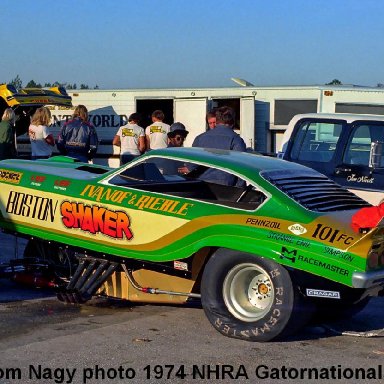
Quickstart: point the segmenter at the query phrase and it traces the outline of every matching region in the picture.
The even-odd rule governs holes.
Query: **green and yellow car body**
[[[64,156],[39,161],[9,160],[0,162],[0,226],[10,232],[75,249],[81,255],[119,262],[125,269],[117,269],[98,290],[110,296],[136,301],[163,302],[185,302],[188,296],[173,294],[179,292],[200,294],[201,277],[212,255],[223,250],[269,260],[287,270],[297,284],[303,287],[300,292],[305,296],[311,288],[319,295],[338,296],[343,291],[361,291],[363,295],[377,293],[384,285],[384,227],[378,227],[364,234],[354,233],[350,225],[351,216],[360,207],[368,204],[346,191],[342,191],[342,207],[331,202],[338,198],[318,184],[310,185],[312,178],[323,177],[316,172],[300,165],[253,154],[191,148],[174,148],[147,152],[136,161],[116,169],[80,163]],[[159,158],[219,169],[240,177],[264,198],[256,204],[243,204],[240,198],[230,203],[195,197],[186,193],[175,193],[167,189],[167,183],[174,185],[174,181],[165,180],[161,182],[150,180],[139,183],[115,183],[116,178],[137,166]],[[285,181],[298,182],[298,189],[302,189],[304,184],[316,193],[312,200],[327,201],[325,208],[311,209],[295,193],[295,187],[286,189]],[[136,286],[160,289],[164,294],[153,295]],[[180,183],[189,183],[189,179],[180,177]],[[132,272],[130,280],[126,272],[127,267]],[[324,177],[325,182],[335,184]]]

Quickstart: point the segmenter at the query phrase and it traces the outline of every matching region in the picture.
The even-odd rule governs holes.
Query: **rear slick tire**
[[[282,266],[270,260],[252,255],[224,249],[219,249],[209,260],[203,273],[201,288],[201,300],[206,316],[217,331],[229,337],[250,341],[264,342],[283,338],[293,333],[303,326],[309,319],[312,313],[312,307],[298,291],[297,287],[293,283],[287,270]]]

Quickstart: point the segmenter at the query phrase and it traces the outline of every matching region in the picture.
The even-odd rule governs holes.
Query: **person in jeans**
[[[50,125],[51,115],[50,110],[46,107],[41,107],[37,109],[32,117],[28,132],[31,144],[31,160],[44,159],[49,158],[52,154],[52,149],[55,144],[54,137],[50,132],[48,126]]]
[[[57,147],[60,153],[74,158],[82,162],[87,162],[93,159],[98,147],[98,137],[95,128],[88,120],[88,109],[83,105],[78,105],[75,109],[71,120],[64,124],[59,134],[57,143]]]

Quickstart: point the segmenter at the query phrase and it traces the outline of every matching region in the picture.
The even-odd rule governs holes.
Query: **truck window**
[[[298,128],[296,132],[296,137],[292,147],[291,156],[292,160],[319,162],[329,162],[333,156],[335,149],[341,133],[342,127],[342,123],[326,122],[307,122],[303,121]]]
[[[353,128],[343,157],[343,163],[354,165],[354,164],[368,166],[370,153],[371,142],[375,141],[383,143],[384,141],[384,125],[372,124],[373,125],[364,124],[353,126]],[[382,153],[382,158],[381,165],[384,166],[384,159]]]

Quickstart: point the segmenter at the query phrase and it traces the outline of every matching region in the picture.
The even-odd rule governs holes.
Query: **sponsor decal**
[[[38,175],[34,175],[30,177],[31,185],[36,186],[41,186],[41,184],[45,181],[46,177],[44,176]]]
[[[318,239],[332,243],[336,242],[337,243],[341,242],[342,243],[346,245],[350,244],[354,241],[354,237],[349,236],[346,234],[340,232],[340,230],[332,228],[328,226],[324,226],[323,224],[317,224],[316,228],[312,235],[312,237]]]
[[[329,271],[337,273],[344,276],[348,276],[349,275],[349,271],[339,267],[339,266],[334,265],[327,262],[320,261],[311,257],[301,256],[303,255],[298,255],[297,257],[297,261],[298,261],[318,267],[329,270]]]
[[[284,260],[288,260],[293,263],[300,262],[313,265],[318,267],[332,271],[341,275],[347,276],[349,275],[349,271],[332,264],[318,260],[314,258],[300,255],[296,249],[290,250],[284,246],[281,248],[280,259]]]
[[[300,224],[297,224],[297,223],[288,227],[288,230],[295,234],[296,235],[301,235],[306,233],[307,231],[307,229]]]
[[[293,263],[295,262],[297,254],[297,250],[293,250],[291,251],[286,248],[287,247],[282,247],[280,257],[280,259],[286,259],[292,262]]]
[[[176,260],[174,262],[174,269],[186,271],[188,271],[188,265],[187,263]]]
[[[270,231],[266,238],[269,238],[273,240],[279,241],[287,243],[292,244],[296,241],[295,240],[293,236],[279,233],[271,232]]]
[[[17,192],[11,191],[8,197],[6,208],[6,212],[15,215],[19,216],[28,217],[32,219],[37,219],[43,221],[47,221],[54,222],[55,214],[58,202],[51,199],[24,193]]]
[[[69,180],[55,180],[54,185],[54,189],[59,190],[66,190],[67,188],[71,183]]]
[[[279,222],[262,219],[252,218],[247,218],[246,223],[247,224],[249,224],[262,227],[277,229],[280,229],[280,224]]]
[[[23,173],[12,171],[7,170],[3,169],[0,169],[0,181],[10,182],[11,183],[15,184],[19,184],[21,180]]]
[[[356,176],[356,174],[353,174],[349,176],[345,179],[349,182],[364,183],[370,183],[370,184],[374,183],[374,177],[362,176]]]
[[[354,258],[352,255],[344,251],[325,246],[324,249],[324,253],[334,256],[349,262],[353,262]]]
[[[306,292],[307,296],[316,297],[329,298],[336,299],[340,299],[340,292],[336,291],[330,291],[315,289],[308,289],[307,287]]]
[[[174,214],[184,216],[188,214],[188,211],[194,204],[166,198],[155,197],[153,196],[136,194],[132,192],[119,190],[107,187],[99,186],[87,185],[79,195],[94,199],[97,201],[104,201],[116,203],[123,205],[132,206],[142,210],[160,211]]]
[[[100,233],[107,236],[118,239],[123,239],[124,237],[128,240],[132,239],[133,235],[130,226],[130,219],[126,212],[110,210],[106,208],[98,206],[89,206],[81,203],[65,201],[60,205],[60,210],[62,217],[62,222],[66,228],[71,229],[78,228],[82,230],[93,234]]]

